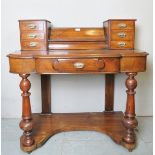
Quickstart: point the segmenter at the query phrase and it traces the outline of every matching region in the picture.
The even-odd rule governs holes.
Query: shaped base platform
[[[131,150],[135,148],[135,144],[127,144],[123,143],[122,138],[125,132],[125,128],[122,124],[123,114],[122,112],[100,112],[96,113],[82,113],[52,114],[32,114],[33,122],[33,135],[35,142],[32,146],[28,147],[26,147],[21,144],[21,149],[26,152],[30,152],[34,150],[42,145],[53,135],[60,132],[73,131],[96,131],[101,132],[108,135],[118,144],[122,145],[128,149]]]

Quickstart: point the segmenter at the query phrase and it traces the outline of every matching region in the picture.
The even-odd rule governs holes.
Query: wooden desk
[[[21,148],[25,151],[29,152],[35,149],[41,145],[50,137],[55,134],[59,132],[65,131],[88,130],[93,130],[97,131],[102,132],[108,135],[117,143],[122,145],[131,151],[135,146],[135,139],[134,128],[136,128],[138,124],[137,120],[135,118],[135,104],[134,97],[135,93],[134,89],[135,89],[137,85],[137,81],[135,79],[137,72],[141,72],[145,71],[146,67],[146,59],[147,53],[134,50],[114,50],[116,51],[108,50],[97,50],[93,51],[89,50],[60,50],[58,51],[41,51],[35,52],[29,51],[19,52],[13,53],[8,55],[9,59],[10,67],[10,72],[13,73],[19,74],[22,79],[20,83],[20,87],[22,91],[23,104],[22,119],[20,123],[20,127],[24,130],[23,136],[21,138]],[[98,113],[91,113],[69,114],[51,114],[51,100],[50,75],[52,74],[106,74],[105,101],[105,111]],[[121,112],[114,112],[113,109],[114,73],[127,73],[127,78],[125,84],[127,88],[127,101],[125,115]],[[30,95],[29,90],[31,85],[28,76],[33,73],[41,74],[42,94],[42,102],[43,100],[42,109],[42,114],[31,114],[31,106],[29,97]]]
[[[137,82],[135,78],[138,72],[144,72],[146,69],[146,58],[148,54],[142,51],[134,50],[134,24],[135,20],[109,20],[104,23],[104,28],[84,28],[80,29],[70,28],[59,28],[50,30],[49,22],[45,20],[28,20],[24,21],[20,21],[21,41],[22,51],[15,52],[8,55],[10,67],[10,72],[18,74],[21,77],[20,88],[22,92],[22,119],[20,123],[20,128],[24,131],[20,141],[21,148],[23,151],[30,152],[42,145],[50,137],[58,132],[67,131],[88,130],[102,132],[110,136],[117,144],[121,144],[131,152],[136,147],[136,139],[134,131],[138,124],[138,123],[135,117],[135,89],[137,85]],[[61,114],[51,113],[51,81],[50,76],[53,74],[105,74],[105,109],[103,112],[93,113],[87,113]],[[127,97],[126,108],[125,113],[121,112],[114,112],[114,73],[126,73],[127,78],[125,82]],[[41,74],[42,109],[42,113],[34,114],[31,113],[30,92],[31,83],[28,79],[29,75],[33,73]]]

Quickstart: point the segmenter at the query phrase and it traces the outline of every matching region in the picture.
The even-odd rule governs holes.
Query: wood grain
[[[96,50],[99,49],[103,49],[107,47],[105,43],[100,41],[101,42],[97,41],[99,42],[91,41],[80,42],[78,41],[79,42],[76,41],[72,42],[74,41],[70,42],[62,42],[58,41],[60,42],[49,42],[49,49],[52,50],[66,50],[64,49],[69,50],[74,50],[72,49],[76,50],[80,49],[87,50],[91,50],[89,49],[94,50],[92,49]]]
[[[114,74],[106,74],[105,77],[105,111],[113,111],[114,109],[113,110],[114,106],[114,78],[115,78]]]
[[[104,30],[105,32],[107,48],[110,49],[134,49],[135,35],[135,19],[110,19],[112,20],[108,20],[103,23]],[[122,38],[122,32],[124,36]],[[121,32],[121,37],[120,35]]]
[[[41,90],[42,104],[42,113],[44,114],[51,113],[51,75],[41,75]]]
[[[105,39],[105,37],[104,33],[103,28],[100,28],[90,27],[88,28],[52,28],[50,36],[50,41],[61,41],[65,42],[70,41],[78,41],[82,42],[83,41],[102,41],[102,43]]]
[[[122,124],[123,114],[122,112],[118,112],[108,113],[109,112],[104,113],[100,112],[102,113],[88,113],[60,114],[53,114],[49,115],[35,114],[32,115],[34,128],[33,129],[33,136],[35,140],[35,144],[30,147],[25,147],[21,144],[21,148],[23,151],[30,152],[44,144],[51,136],[57,133],[67,131],[96,131],[107,134],[108,135],[118,144],[122,144],[123,146],[122,139],[123,133],[125,133],[125,129]]]

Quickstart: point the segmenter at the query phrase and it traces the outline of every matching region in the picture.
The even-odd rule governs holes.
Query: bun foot
[[[37,148],[36,144],[34,142],[31,146],[27,146],[23,145],[22,140],[23,142],[23,136],[21,136],[20,141],[20,145],[21,151],[22,149],[25,153],[26,152],[30,154],[33,150]]]
[[[136,143],[129,143],[131,144],[127,143],[126,144],[123,140],[122,145],[127,149],[128,149],[129,152],[132,152],[136,147]]]

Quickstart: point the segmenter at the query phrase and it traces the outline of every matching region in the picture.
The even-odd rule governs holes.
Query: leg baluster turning
[[[127,97],[126,110],[124,115],[123,124],[125,126],[126,130],[126,132],[123,138],[123,141],[126,148],[128,148],[129,151],[131,151],[135,148],[136,142],[136,137],[134,131],[134,130],[138,125],[138,123],[135,117],[135,99],[134,97],[136,92],[134,90],[137,86],[137,82],[135,78],[133,77],[135,77],[137,73],[127,73],[128,77],[126,81],[127,93]]]
[[[20,123],[20,127],[23,131],[24,130],[23,134],[21,138],[21,145],[25,147],[29,147],[33,145],[34,144],[34,140],[32,136],[32,125],[31,110],[30,100],[29,96],[30,96],[29,90],[31,86],[31,84],[29,80],[26,78],[30,75],[28,74],[20,74],[20,76],[22,79],[20,83],[20,88],[22,91],[22,119]]]

